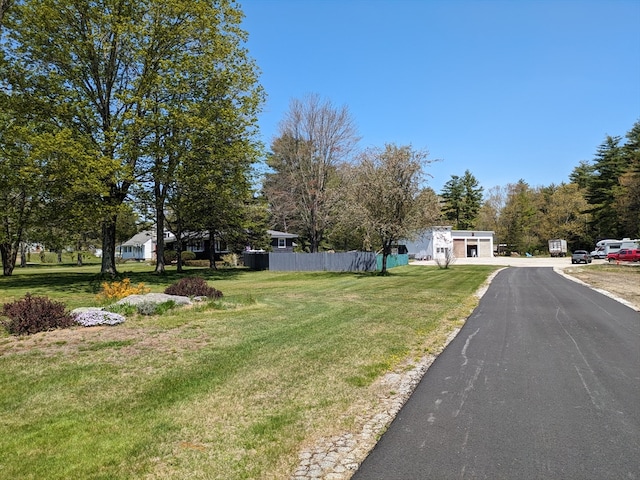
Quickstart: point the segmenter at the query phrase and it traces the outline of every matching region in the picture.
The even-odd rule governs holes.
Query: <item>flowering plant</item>
[[[136,286],[131,284],[130,279],[126,278],[121,281],[111,282],[112,283],[106,282],[102,283],[102,291],[97,296],[98,301],[106,301],[123,298],[130,295],[145,294],[151,290],[145,286],[143,282],[140,283]]]

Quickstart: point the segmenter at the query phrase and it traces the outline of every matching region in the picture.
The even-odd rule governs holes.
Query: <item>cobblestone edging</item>
[[[311,449],[302,451],[299,457],[300,462],[290,480],[308,480],[312,479],[335,480],[346,480],[350,479],[376,444],[380,436],[384,433],[398,413],[435,359],[438,355],[429,355],[424,357],[412,368],[405,371],[387,373],[381,380],[381,384],[385,387],[382,391],[395,392],[387,396],[380,396],[378,410],[363,418],[364,426],[359,434],[348,433],[327,439],[322,439]],[[490,283],[501,268],[491,274],[486,281],[474,295],[480,299],[486,292]],[[461,329],[456,329],[451,332],[442,346],[441,351],[453,340]]]
[[[400,373],[392,372],[385,375],[381,380],[381,384],[385,387],[383,391],[391,391],[395,393],[386,397],[381,397],[378,411],[365,418],[364,426],[359,434],[346,433],[342,435],[327,439],[321,439],[312,449],[301,452],[299,465],[290,480],[307,480],[312,479],[335,480],[347,480],[352,476],[396,416],[435,359],[435,355],[429,355],[422,358],[414,368]],[[448,337],[445,345],[449,343],[457,334],[460,329],[456,329]]]

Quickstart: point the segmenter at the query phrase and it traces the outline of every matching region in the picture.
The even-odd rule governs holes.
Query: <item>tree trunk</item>
[[[216,250],[215,245],[215,230],[210,228],[209,233],[209,242],[210,246],[209,251],[209,268],[214,270],[217,269],[215,261]]]
[[[180,232],[180,236],[176,242],[176,269],[178,273],[182,273],[182,240],[179,239],[182,238],[182,232]]]
[[[382,268],[380,274],[381,275],[387,275],[387,260],[388,254],[386,248],[383,251],[382,264]]]
[[[113,277],[117,275],[115,259],[116,239],[116,216],[114,215],[105,220],[102,225],[102,252],[101,275],[109,275]]]
[[[18,250],[17,248],[13,248],[12,242],[6,242],[1,244],[0,245],[0,255],[2,260],[3,270],[3,276],[11,276],[15,267]]]
[[[391,244],[386,242],[383,243],[383,247],[382,268],[380,274],[382,276],[388,275],[387,266],[387,259],[391,252]]]
[[[77,266],[79,266],[79,267],[83,265],[82,252],[82,243],[80,239],[79,239],[76,247],[77,249]]]
[[[182,255],[181,255],[183,247],[182,246],[182,233],[181,229],[178,229],[176,241],[176,252],[177,256],[176,260],[177,272],[182,274],[183,270]]]
[[[20,266],[24,268],[27,264],[26,243],[22,242],[20,246]]]
[[[156,226],[156,261],[155,274],[163,274],[166,272],[166,268],[164,258],[164,219],[163,202],[156,201],[156,217],[157,221]]]

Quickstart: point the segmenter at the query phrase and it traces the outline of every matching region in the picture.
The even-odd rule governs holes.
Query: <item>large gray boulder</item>
[[[102,308],[96,307],[81,307],[71,311],[71,314],[79,325],[87,327],[102,325],[116,325],[125,322],[125,317],[119,314],[103,310]]]
[[[130,295],[120,300],[115,304],[123,304],[138,305],[144,303],[155,303],[160,304],[169,301],[174,301],[176,305],[191,305],[192,303],[191,298],[184,296],[170,295],[162,293],[150,293],[142,295]]]

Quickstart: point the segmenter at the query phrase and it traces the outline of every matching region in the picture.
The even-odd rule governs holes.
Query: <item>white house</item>
[[[410,258],[415,258],[419,260],[431,260],[437,258],[444,258],[448,252],[453,252],[452,227],[442,226],[434,226],[418,235],[413,241],[404,241]]]
[[[451,252],[455,258],[476,257],[493,257],[493,231],[479,231],[453,230],[451,226],[434,226],[424,231],[414,240],[405,242],[410,258],[414,258],[422,260],[430,260],[438,258],[444,258]]]
[[[139,232],[127,241],[117,246],[116,251],[116,255],[124,260],[153,261],[156,259],[156,249],[157,245],[155,232],[150,230]]]

